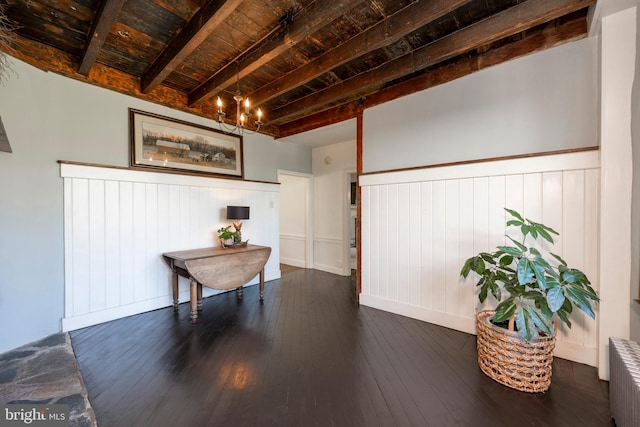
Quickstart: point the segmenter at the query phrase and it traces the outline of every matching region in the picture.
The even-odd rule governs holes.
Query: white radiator
[[[640,346],[638,343],[620,338],[610,337],[609,342],[610,381],[609,385],[610,405],[611,414],[616,423],[617,427],[635,427],[640,426]]]

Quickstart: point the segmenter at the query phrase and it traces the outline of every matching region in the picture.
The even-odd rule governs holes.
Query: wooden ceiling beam
[[[342,44],[309,62],[277,80],[270,83],[251,94],[252,101],[255,105],[259,105],[308,82],[341,65],[377,49],[390,45],[410,33],[470,2],[471,0],[439,0],[435,1],[419,1],[404,8]]]
[[[362,101],[356,100],[303,118],[289,122],[278,127],[278,138],[282,138],[319,128],[348,120],[356,117],[358,112],[362,110]]]
[[[176,69],[179,64],[201,44],[213,30],[217,27],[238,7],[243,0],[210,0],[202,6],[181,31],[173,38],[155,61],[150,65],[141,78],[141,89],[143,93],[148,93],[154,89],[172,72]]]
[[[442,38],[374,69],[360,74],[277,109],[270,111],[269,115],[270,123],[280,124],[286,122],[288,118],[307,112],[320,111],[327,108],[330,103],[352,96],[385,83],[431,66],[487,44],[518,33],[573,12],[590,6],[596,0],[529,0]]]
[[[160,105],[164,105],[173,109],[186,112],[212,120],[215,115],[216,107],[212,102],[204,102],[194,107],[187,106],[187,97],[185,93],[162,85],[149,94],[141,93],[139,79],[132,75],[97,62],[87,75],[82,75],[77,72],[76,57],[70,54],[30,39],[15,35],[13,42],[13,48],[0,49],[0,51],[27,63],[46,72],[53,72],[60,75]],[[275,126],[266,125],[261,128],[260,133],[276,137],[278,130]]]
[[[94,64],[111,28],[116,20],[125,1],[126,0],[105,0],[101,2],[95,18],[82,54],[78,71],[81,75],[87,75]]]
[[[315,0],[313,9],[306,13],[299,13],[300,18],[293,21],[286,30],[252,49],[238,59],[237,64],[230,63],[215,74],[189,94],[189,104],[192,105],[205,99],[235,83],[239,75],[241,79],[278,56],[297,43],[327,25],[359,4],[363,0],[342,0],[338,3],[333,0]]]
[[[587,34],[587,20],[585,16],[582,19],[571,21],[556,27],[547,28],[541,32],[472,57],[464,57],[452,63],[411,79],[368,95],[364,103],[364,108],[370,108],[404,96],[449,82],[492,66],[567,43],[584,38]]]
[[[366,109],[389,101],[443,84],[495,65],[566,43],[584,38],[587,33],[587,21],[585,16],[580,19],[568,22],[556,27],[546,28],[542,31],[522,39],[472,57],[465,56],[456,61],[395,85],[367,95],[362,106]],[[350,119],[356,116],[357,102],[349,102],[306,117],[289,122],[279,126],[278,138],[283,138]]]

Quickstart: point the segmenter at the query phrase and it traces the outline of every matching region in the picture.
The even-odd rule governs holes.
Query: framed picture
[[[243,178],[243,142],[241,136],[230,134],[211,128],[136,110],[129,108],[130,123],[131,167],[162,169],[169,171],[185,171],[200,174],[229,175]]]

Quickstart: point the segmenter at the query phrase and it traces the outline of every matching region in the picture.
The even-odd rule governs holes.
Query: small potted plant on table
[[[232,232],[231,228],[232,226],[223,227],[217,230],[221,244],[223,248],[243,247],[247,246],[248,241],[242,242],[241,227],[242,223],[233,223],[234,230]]]
[[[464,279],[473,271],[480,277],[478,282],[480,302],[484,302],[490,293],[499,303],[494,311],[478,311],[476,320],[477,332],[478,362],[483,372],[491,378],[514,389],[529,392],[541,392],[549,389],[551,378],[551,366],[556,333],[554,319],[559,319],[570,328],[571,324],[569,318],[575,305],[589,316],[595,319],[592,303],[597,303],[599,299],[585,274],[579,270],[570,268],[561,257],[552,253],[545,257],[540,246],[535,247],[535,241],[541,238],[553,245],[552,234],[559,235],[556,231],[542,224],[523,218],[517,211],[505,209],[513,218],[507,222],[507,227],[518,227],[522,235],[522,240],[518,241],[508,236],[513,245],[498,246],[496,251],[491,253],[483,252],[466,260],[460,273]],[[528,246],[528,240],[534,240],[534,246]]]

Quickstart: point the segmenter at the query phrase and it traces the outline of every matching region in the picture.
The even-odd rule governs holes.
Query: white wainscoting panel
[[[362,189],[362,280],[361,304],[419,319],[469,333],[475,333],[475,310],[495,307],[488,299],[482,307],[477,300],[476,279],[461,280],[460,270],[465,260],[481,251],[493,251],[497,245],[505,244],[507,214],[503,207],[515,209],[527,217],[550,226],[561,234],[552,252],[562,256],[573,267],[583,270],[598,290],[598,249],[599,151],[575,153],[368,175],[359,178]],[[595,321],[580,313],[572,318],[573,328],[560,327],[556,349],[557,356],[597,367],[597,350],[598,316]]]
[[[339,275],[345,275],[342,263],[342,252],[346,243],[341,238],[321,237],[316,236],[314,239],[314,264],[313,268]]]
[[[306,237],[303,235],[293,235],[280,233],[280,262],[284,264],[302,268],[306,268],[306,263],[305,259],[306,253]]]
[[[252,243],[272,247],[271,256],[265,267],[265,281],[280,278],[279,259],[279,184],[273,184],[168,174],[69,164],[61,164],[61,175],[64,179],[65,307],[62,329],[67,331],[171,305],[171,273],[161,256],[162,252],[217,246],[217,228],[231,224],[225,218],[226,205],[250,205],[250,219],[243,222],[243,237]],[[180,302],[189,301],[189,285],[186,279],[180,278]],[[204,297],[219,292],[205,288]],[[259,283],[257,277],[248,284]]]

